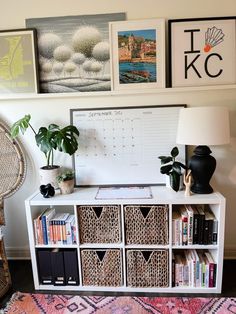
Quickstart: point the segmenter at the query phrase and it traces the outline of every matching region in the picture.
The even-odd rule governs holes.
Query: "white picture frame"
[[[110,53],[112,62],[111,70],[112,76],[112,90],[122,90],[154,88],[165,88],[165,19],[149,19],[145,20],[114,22],[110,22],[109,27],[111,47]]]
[[[170,83],[170,87],[180,87],[217,85],[236,84],[236,17],[212,17],[210,18],[205,18],[169,20],[169,43]]]

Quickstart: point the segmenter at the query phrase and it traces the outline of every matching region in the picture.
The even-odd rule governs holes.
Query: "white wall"
[[[175,104],[186,104],[190,106],[202,106],[225,105],[229,107],[231,118],[231,144],[224,147],[212,148],[213,153],[217,160],[217,169],[212,182],[213,187],[221,192],[227,197],[226,237],[225,241],[227,255],[236,256],[236,230],[235,226],[236,214],[236,156],[236,89],[176,92],[172,93],[119,96],[99,96],[71,98],[51,98],[0,100],[0,117],[10,125],[19,118],[28,113],[32,114],[32,122],[36,128],[53,122],[63,124],[69,124],[69,109],[82,107],[105,106]],[[130,0],[101,0],[97,1],[87,0],[64,0],[56,1],[40,0],[37,5],[29,0],[8,0],[1,4],[0,23],[0,30],[21,28],[25,26],[24,22],[26,18],[73,15],[126,12],[128,19],[140,19],[162,17],[167,19],[174,18],[181,18],[219,16],[231,16],[236,15],[236,9],[235,0],[200,0],[196,1],[180,0],[176,1],[170,0],[161,1],[157,0],[134,1]],[[39,187],[37,169],[44,164],[43,157],[35,145],[32,134],[28,133],[20,139],[24,146],[27,155],[28,169],[26,181],[17,193],[5,201],[5,207],[7,227],[5,229],[7,250],[11,256],[23,256],[28,254],[28,240],[24,204],[24,200]],[[70,159],[60,155],[57,160],[61,164],[71,165]]]

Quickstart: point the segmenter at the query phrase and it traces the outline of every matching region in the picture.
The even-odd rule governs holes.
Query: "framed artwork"
[[[236,84],[236,17],[217,17],[215,18],[206,18],[174,20],[169,20],[169,46],[170,78],[170,87],[198,86],[224,84]]]
[[[116,90],[135,89],[144,88],[161,88],[165,87],[165,23],[164,19],[151,19],[147,20],[116,22],[110,23],[111,54],[112,58],[112,67],[113,89]]]
[[[88,15],[78,16],[68,16],[26,19],[26,26],[37,28],[38,40],[39,61],[40,75],[40,91],[44,93],[81,92],[107,91],[111,90],[110,59],[109,28],[109,22],[114,21],[125,20],[125,13],[115,13],[111,14]]]
[[[37,59],[36,46],[36,31],[33,29],[17,29],[15,30],[10,30],[0,31],[0,94],[15,93],[37,93],[38,91]]]

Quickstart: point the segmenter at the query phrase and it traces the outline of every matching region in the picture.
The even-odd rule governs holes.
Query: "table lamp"
[[[216,161],[214,157],[210,155],[212,150],[206,145],[220,145],[229,143],[230,138],[229,125],[229,116],[228,109],[224,107],[194,107],[192,108],[186,108],[180,109],[176,143],[177,142],[178,144],[193,145],[198,145],[194,150],[195,155],[190,158],[188,167],[191,169],[193,180],[193,184],[191,188],[192,193],[207,194],[214,192],[209,182],[216,168]]]

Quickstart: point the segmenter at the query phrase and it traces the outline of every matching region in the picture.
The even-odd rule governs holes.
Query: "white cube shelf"
[[[204,195],[197,194],[186,197],[184,191],[176,192],[163,186],[151,186],[152,194],[152,198],[140,199],[115,199],[97,200],[96,196],[98,189],[97,187],[80,188],[75,189],[74,193],[67,195],[60,195],[58,190],[53,198],[45,198],[38,192],[29,197],[25,202],[31,257],[33,272],[34,285],[36,290],[53,290],[94,291],[139,292],[178,293],[220,293],[222,286],[222,278],[224,239],[225,213],[225,199],[220,193],[216,192]],[[172,210],[174,205],[180,205],[183,204],[208,204],[218,221],[218,241],[216,245],[192,245],[176,246],[172,245]],[[127,244],[125,240],[125,206],[140,205],[144,206],[153,205],[164,205],[168,210],[168,239],[167,243],[161,244],[145,244],[145,239],[143,239],[142,244],[131,243]],[[172,252],[181,249],[203,249],[209,250],[217,265],[216,278],[216,285],[212,288],[188,287],[172,287]],[[62,248],[60,249],[72,248],[76,249],[78,254],[79,285],[75,286],[59,286],[40,284],[37,262],[37,256],[36,251],[40,248]],[[120,211],[119,215],[120,223],[120,236],[118,242],[109,243],[80,243],[80,228],[78,216],[78,206],[95,206],[116,205]],[[67,245],[37,245],[35,241],[33,221],[46,207],[53,207],[59,212],[69,212],[75,214],[77,231],[77,244]],[[166,256],[169,264],[165,268],[168,272],[165,286],[138,287],[128,286],[128,276],[127,271],[128,267],[127,250],[145,250],[150,251],[155,250],[167,252]],[[88,249],[95,250],[118,249],[121,253],[121,269],[122,285],[118,286],[89,286],[83,285],[83,274],[81,252]]]

